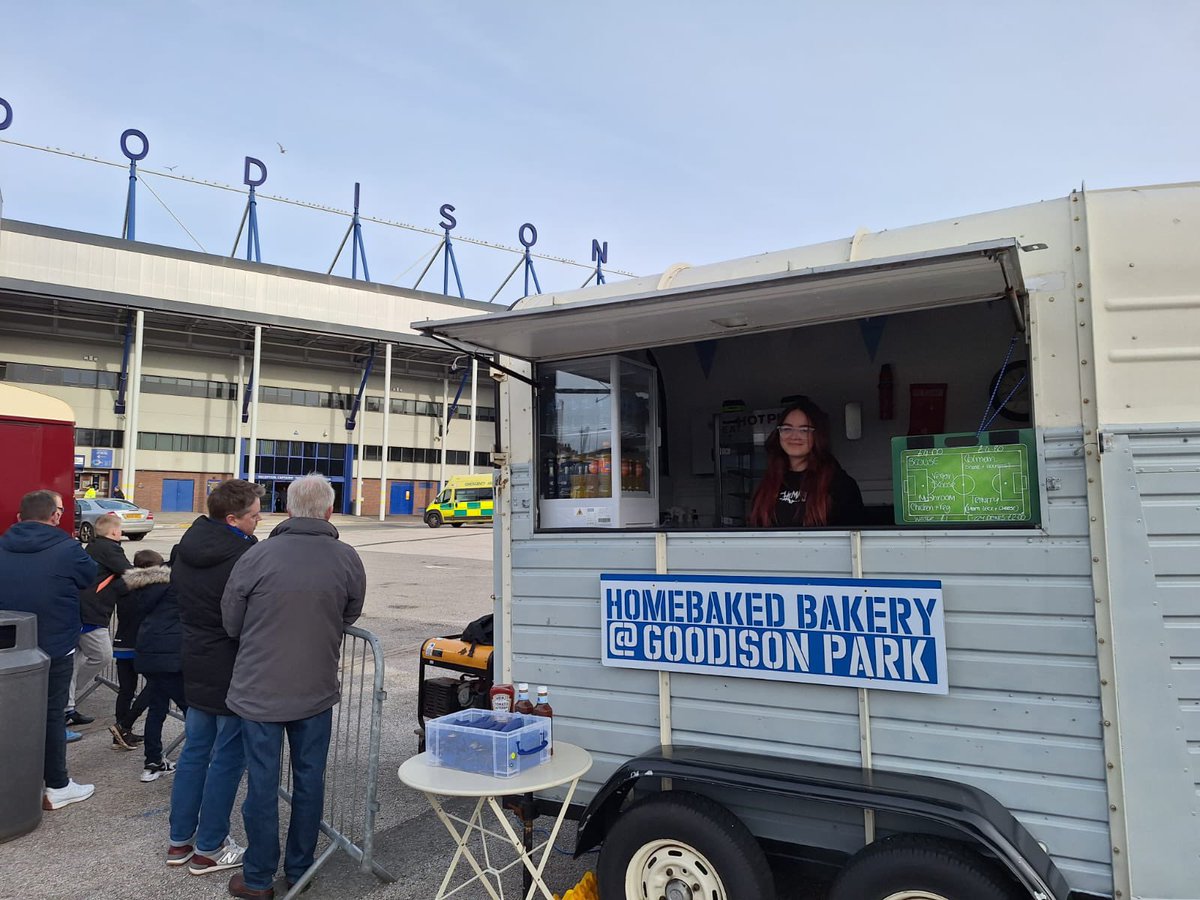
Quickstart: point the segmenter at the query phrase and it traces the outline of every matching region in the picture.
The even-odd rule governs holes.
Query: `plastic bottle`
[[[508,712],[512,712],[514,705],[514,689],[512,684],[494,684],[489,691],[489,706],[493,711]]]
[[[532,711],[532,715],[545,717],[551,720],[554,714],[553,709],[549,702],[548,695],[548,687],[540,684],[537,689],[537,702]],[[553,736],[552,738],[553,727],[552,722],[548,723],[549,729],[548,740],[551,746],[549,750],[553,756]]]
[[[520,682],[517,686],[517,699],[513,709],[514,712],[528,715],[534,714],[534,705],[530,698],[529,684]]]

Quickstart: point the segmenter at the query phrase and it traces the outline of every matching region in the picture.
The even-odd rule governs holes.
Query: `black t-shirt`
[[[855,480],[838,465],[831,481],[830,488],[831,500],[827,526],[844,526],[861,524],[864,512],[860,490]],[[798,472],[787,471],[775,507],[774,521],[777,527],[803,527],[808,496],[811,489],[811,478],[807,471]]]

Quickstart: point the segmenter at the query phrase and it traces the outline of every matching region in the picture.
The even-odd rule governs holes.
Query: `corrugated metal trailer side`
[[[874,532],[862,534],[863,577],[907,577],[936,571],[944,576],[951,692],[944,698],[873,690],[866,713],[856,691],[838,687],[678,674],[670,675],[672,741],[933,775],[978,786],[999,799],[1043,842],[1075,886],[1105,893],[1112,888],[1093,609],[1080,434],[1063,431],[1046,439],[1046,472],[1057,486],[1048,495],[1048,538],[1021,532]],[[556,685],[555,707],[560,736],[591,749],[597,760],[584,788],[595,791],[622,762],[660,741],[658,675],[600,666],[599,659],[598,571],[655,572],[655,535],[543,535],[513,536],[513,669]],[[760,533],[753,536],[666,535],[668,571],[846,576],[853,572],[851,537],[834,533],[804,537]],[[831,840],[846,851],[862,846],[863,820],[832,809],[799,822],[783,819],[774,803],[753,809],[743,799],[737,811],[763,837],[824,845]],[[870,758],[864,758],[862,736],[869,735]]]

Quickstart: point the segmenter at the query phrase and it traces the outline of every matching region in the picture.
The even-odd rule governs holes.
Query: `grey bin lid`
[[[18,655],[22,658],[20,662],[13,660],[11,665],[8,656],[0,654],[0,682],[9,677],[48,668],[49,658],[45,653],[36,648],[32,650],[18,651]]]
[[[38,648],[37,637],[37,619],[35,614],[23,611],[7,610],[0,609],[0,656],[9,652],[33,649]]]

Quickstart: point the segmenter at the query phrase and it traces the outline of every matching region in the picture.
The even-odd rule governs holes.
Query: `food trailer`
[[[584,785],[578,851],[598,846],[601,897],[744,900],[775,896],[763,852],[785,849],[839,862],[833,900],[989,900],[996,897],[1200,899],[1200,184],[1073,192],[1062,199],[849,238],[571,292],[528,297],[498,315],[414,324],[428,335],[488,357],[499,391],[496,499],[496,676],[553,686],[556,736],[589,749],[596,762]],[[862,492],[860,521],[832,527],[756,528],[748,512],[780,412],[796,394],[808,397],[828,415],[830,450]]]

